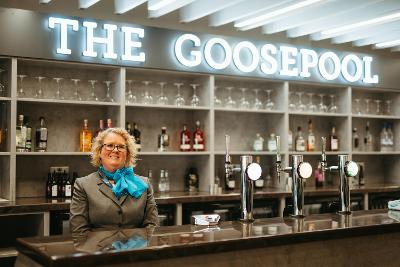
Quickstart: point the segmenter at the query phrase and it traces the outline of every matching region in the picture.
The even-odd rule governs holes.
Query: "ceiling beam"
[[[117,14],[123,14],[133,9],[147,1],[148,0],[114,0],[114,13]]]
[[[213,0],[199,0],[194,2],[189,5],[183,7],[180,11],[180,22],[188,23],[204,17],[228,7],[236,4],[245,0],[217,0],[219,1]]]
[[[396,31],[398,32],[392,32],[389,34],[385,33],[387,32],[376,34],[373,36],[363,39],[357,40],[352,43],[354,47],[355,46],[359,47],[361,46],[372,45],[378,43],[385,42],[393,40],[400,39],[400,31]]]
[[[176,0],[167,5],[158,9],[159,10],[149,10],[149,17],[152,18],[157,18],[167,14],[181,8],[186,5],[190,4],[196,0]]]
[[[86,9],[90,7],[100,1],[101,0],[79,0],[79,8],[82,9]]]

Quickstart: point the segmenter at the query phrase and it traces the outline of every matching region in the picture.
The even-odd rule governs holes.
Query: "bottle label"
[[[181,144],[180,147],[181,150],[190,150],[190,144]]]
[[[72,186],[70,185],[66,185],[65,188],[65,196],[67,197],[71,197],[72,195]]]
[[[268,151],[276,151],[277,149],[276,142],[275,140],[271,140],[269,141],[268,142]]]
[[[202,144],[193,144],[193,149],[196,150],[204,150],[204,145]]]
[[[57,197],[58,195],[58,186],[57,185],[53,185],[52,188],[51,196],[53,197]]]
[[[255,181],[255,187],[259,188],[264,186],[264,180],[263,179],[259,179]]]
[[[331,150],[338,150],[338,139],[336,139],[332,138],[331,141]]]
[[[298,140],[296,143],[296,151],[305,151],[306,146],[305,145],[305,140]]]
[[[43,141],[47,141],[47,130],[48,129],[45,128],[41,129],[40,134],[40,140]]]
[[[253,145],[253,149],[256,151],[262,151],[263,149],[263,144],[262,140],[255,140]]]
[[[235,181],[233,180],[229,180],[227,184],[228,188],[230,189],[234,189],[235,187]]]
[[[314,151],[315,149],[315,136],[308,136],[308,143],[307,141],[308,147],[308,151]]]

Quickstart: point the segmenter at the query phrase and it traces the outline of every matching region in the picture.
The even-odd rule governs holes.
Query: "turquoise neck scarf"
[[[135,198],[139,198],[144,191],[148,189],[148,185],[138,177],[134,175],[134,171],[132,167],[124,167],[117,170],[113,173],[106,171],[103,166],[99,166],[99,171],[103,174],[109,179],[114,180],[115,184],[113,188],[112,187],[112,191],[118,199],[123,195],[128,194]]]

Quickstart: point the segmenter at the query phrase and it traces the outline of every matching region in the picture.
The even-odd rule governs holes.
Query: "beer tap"
[[[292,155],[291,163],[291,167],[286,167],[282,168],[281,164],[280,145],[280,136],[276,136],[277,151],[276,156],[276,171],[278,179],[280,179],[280,172],[284,172],[289,174],[292,178],[292,189],[293,209],[292,216],[297,217],[304,217],[304,213],[303,209],[304,203],[304,185],[305,179],[309,178],[312,174],[312,167],[310,163],[303,161],[303,155]]]
[[[351,205],[350,198],[350,183],[349,178],[358,175],[359,168],[356,162],[349,160],[349,156],[344,154],[338,156],[338,165],[334,166],[328,166],[326,159],[326,137],[322,137],[322,145],[321,164],[321,168],[324,176],[326,171],[333,172],[339,171],[339,203],[340,207],[339,209],[339,213],[344,214],[351,214],[350,203]]]
[[[245,222],[250,222],[254,221],[253,212],[253,199],[254,181],[261,177],[262,170],[260,165],[256,163],[253,163],[253,158],[249,155],[244,155],[240,156],[241,165],[235,166],[231,161],[231,156],[229,155],[230,135],[225,135],[226,150],[225,161],[225,179],[229,179],[230,176],[235,172],[240,173],[241,177],[240,187],[241,205],[241,220]]]

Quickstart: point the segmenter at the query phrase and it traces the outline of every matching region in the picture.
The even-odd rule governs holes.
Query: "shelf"
[[[73,156],[89,156],[92,154],[89,152],[16,152],[16,155],[23,156],[66,156],[64,155]]]
[[[355,151],[351,153],[354,155],[400,155],[400,151],[390,151],[386,152],[378,151]]]
[[[346,113],[329,113],[311,112],[297,112],[291,111],[290,110],[289,115],[300,116],[313,116],[330,117],[346,117],[350,115]]]
[[[150,104],[126,104],[126,107],[144,108],[148,108],[167,109],[186,110],[209,110],[209,107],[203,106],[198,107],[186,106],[165,105]]]
[[[400,119],[400,117],[399,116],[387,115],[379,115],[367,114],[355,115],[357,114],[352,114],[352,117],[355,118],[362,118],[379,119],[385,119],[396,120]]]
[[[12,99],[9,97],[0,97],[0,101],[9,101]]]
[[[206,155],[210,155],[210,152],[206,151],[198,151],[200,152],[192,151],[188,152],[174,151],[170,151],[166,152],[138,152],[138,155],[141,156],[193,156]]]
[[[229,154],[232,155],[276,155],[276,152],[264,151],[229,151]],[[218,155],[225,155],[226,152],[224,151],[217,151],[213,154]],[[283,154],[284,154],[284,152],[280,152]]]
[[[291,151],[290,150],[289,155],[294,155],[298,154],[305,155],[321,155],[321,151],[307,151],[303,152]],[[341,154],[347,155],[351,153],[347,151],[326,151],[326,155],[343,155]]]
[[[86,101],[68,100],[48,99],[25,98],[24,98],[18,98],[17,101],[20,102],[42,103],[49,104],[59,104],[78,105],[83,105],[102,106],[115,106],[119,107],[121,104],[118,102],[113,102],[93,101]]]
[[[0,248],[0,258],[16,257],[18,254],[18,253],[15,247],[6,247],[4,248]]]
[[[10,152],[0,152],[0,156],[9,156],[10,154]]]
[[[242,109],[220,108],[216,108],[213,110],[220,112],[231,112],[248,113],[259,113],[276,114],[284,114],[284,111],[278,110],[264,110],[246,109]]]

